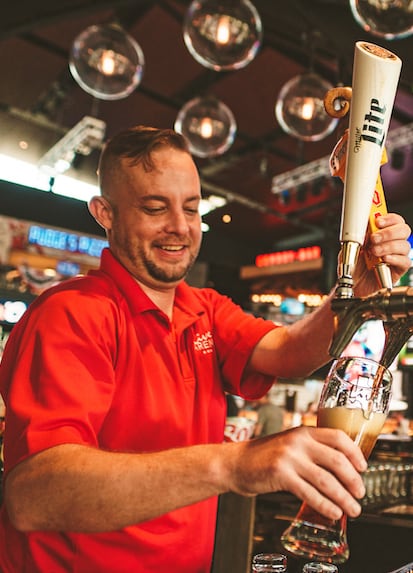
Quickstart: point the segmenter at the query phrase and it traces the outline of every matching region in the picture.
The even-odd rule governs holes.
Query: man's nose
[[[186,234],[189,229],[189,223],[185,211],[178,209],[170,213],[170,217],[168,219],[167,228],[168,232],[179,234]]]

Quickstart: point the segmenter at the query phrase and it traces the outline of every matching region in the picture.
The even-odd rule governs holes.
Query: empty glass
[[[392,375],[389,370],[372,360],[362,357],[342,357],[333,362],[324,384],[318,407],[317,425],[321,427],[329,427],[342,429],[359,445],[366,459],[369,457],[387,416],[391,394]],[[321,515],[304,502],[301,506],[294,520],[281,537],[282,544],[288,552],[303,557],[331,563],[343,563],[349,558],[349,550],[347,539],[347,519],[344,514],[339,520],[331,520]]]
[[[333,564],[317,562],[311,562],[306,564],[305,564],[303,568],[302,573],[337,573],[338,571],[337,567]]]
[[[253,556],[252,566],[252,570],[254,573],[258,572],[265,573],[269,572],[278,573],[283,573],[287,571],[287,559],[285,555],[278,553],[261,553]]]

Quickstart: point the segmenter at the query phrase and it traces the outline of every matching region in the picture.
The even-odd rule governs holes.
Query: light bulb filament
[[[221,45],[225,45],[229,43],[230,37],[230,30],[231,20],[228,15],[223,15],[219,17],[216,33],[216,39],[217,43]]]
[[[115,54],[113,50],[103,50],[101,55],[99,68],[102,73],[109,76],[114,74],[116,65],[116,61]]]
[[[204,139],[208,139],[212,137],[213,133],[213,126],[211,118],[206,117],[201,120],[200,127],[200,134]]]
[[[133,64],[123,55],[111,49],[99,48],[100,49],[93,50],[88,61],[89,66],[90,66],[96,70],[101,74],[108,77],[127,75],[129,74],[133,68]]]
[[[303,98],[301,112],[302,119],[306,120],[310,120],[312,119],[314,115],[315,109],[314,99],[310,97],[306,98]]]

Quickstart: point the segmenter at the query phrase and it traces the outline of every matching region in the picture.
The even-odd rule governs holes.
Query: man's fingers
[[[359,472],[364,472],[367,468],[367,463],[360,449],[348,435],[344,431],[330,428],[317,428],[317,440],[318,442],[336,450],[337,458],[333,452],[324,458],[327,462],[334,465],[338,463],[343,463],[343,454]],[[334,471],[334,466],[331,470]]]
[[[296,487],[292,486],[291,490],[297,497],[309,504],[312,508],[330,519],[336,520],[340,518],[344,513],[354,518],[360,514],[361,510],[360,504],[337,482],[332,475],[325,471],[325,475],[315,480],[315,485],[305,480],[297,480]]]

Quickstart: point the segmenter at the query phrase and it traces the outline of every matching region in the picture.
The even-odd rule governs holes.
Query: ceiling
[[[403,67],[391,123],[390,130],[413,122],[413,37],[389,42],[369,36],[354,20],[347,0],[254,0],[263,23],[263,44],[256,58],[245,68],[231,72],[214,72],[203,67],[192,58],[185,46],[182,34],[182,22],[190,1],[168,0],[151,1],[145,0],[23,0],[19,2],[6,2],[0,22],[0,152],[36,161],[57,141],[87,114],[103,119],[107,125],[107,137],[134,123],[173,128],[178,111],[188,101],[198,95],[212,94],[222,100],[233,112],[239,127],[234,144],[224,155],[213,159],[196,159],[202,178],[204,194],[217,193],[229,198],[227,205],[205,216],[216,245],[231,244],[249,260],[257,253],[316,244],[335,244],[338,240],[342,187],[338,180],[328,177],[291,190],[288,205],[270,191],[272,178],[300,165],[329,155],[346,126],[346,118],[341,121],[334,133],[321,142],[303,143],[283,132],[274,117],[274,103],[283,85],[293,76],[308,70],[312,51],[314,70],[332,83],[350,85],[355,41],[364,39],[388,48],[402,59]],[[117,21],[136,39],[144,52],[146,66],[141,84],[129,97],[116,101],[95,100],[78,86],[68,70],[68,56],[74,38],[89,25]],[[413,223],[411,184],[413,177],[412,153],[409,146],[402,148],[401,164],[391,161],[381,169],[389,208],[401,212]],[[94,152],[73,166],[70,175],[94,182],[98,153]],[[231,222],[226,224],[221,220],[224,213],[231,214]],[[25,151],[18,146],[22,139],[29,144]]]

